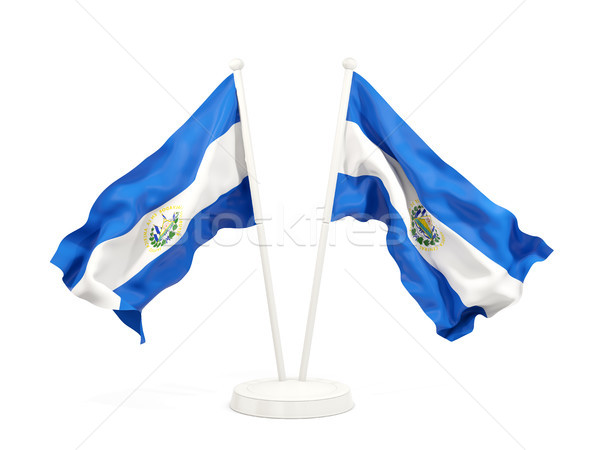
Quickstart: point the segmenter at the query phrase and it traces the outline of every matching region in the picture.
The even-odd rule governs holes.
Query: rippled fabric
[[[338,176],[331,221],[350,216],[360,221],[379,220],[388,226],[386,241],[389,252],[400,269],[402,283],[435,325],[439,335],[451,341],[471,333],[476,315],[490,317],[518,300],[522,294],[523,281],[532,264],[545,259],[552,251],[541,238],[522,233],[513,214],[492,202],[454,169],[440,159],[396,113],[364,78],[354,72],[349,101],[344,146]],[[409,233],[400,213],[406,216],[412,228]]]
[[[63,270],[63,282],[77,296],[99,306],[112,309],[125,324],[140,334],[142,344],[145,340],[140,312],[158,293],[181,280],[189,270],[196,249],[214,237],[219,229],[248,227],[255,225],[239,120],[239,112],[234,79],[232,75],[225,79],[202,105],[167,141],[161,148],[105,190],[94,203],[86,224],[63,239],[51,262]],[[166,234],[153,232],[166,224]]]

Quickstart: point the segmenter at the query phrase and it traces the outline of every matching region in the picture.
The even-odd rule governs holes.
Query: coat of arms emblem
[[[160,251],[166,245],[172,242],[176,237],[181,236],[182,226],[181,211],[181,207],[168,206],[152,214],[146,223],[147,227],[144,231],[144,240],[147,248],[152,252]]]
[[[410,232],[413,239],[418,243],[421,250],[435,250],[444,244],[445,239],[440,231],[436,226],[432,218],[429,214],[426,209],[419,201],[416,201],[411,204],[410,214],[411,218],[411,225]]]

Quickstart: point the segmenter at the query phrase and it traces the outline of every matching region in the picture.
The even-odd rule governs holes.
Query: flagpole
[[[325,201],[324,215],[320,235],[310,303],[305,333],[304,344],[299,375],[299,381],[306,381],[308,365],[314,329],[315,320],[324,262],[325,252],[327,245],[329,229],[332,213],[334,196],[341,157],[344,145],[347,113],[353,73],[357,65],[356,60],[347,57],[342,64],[345,70],[337,124]]]
[[[235,59],[229,63],[230,68],[233,72],[237,95],[244,148],[253,208],[257,231],[268,308],[278,376],[279,381],[284,381],[286,377],[277,315],[274,297],[273,285],[263,220],[262,210],[260,200],[256,176],[256,172],[248,122],[244,90],[241,71],[244,66],[243,60]]]
[[[279,333],[273,295],[272,284],[257,187],[256,183],[253,157],[248,126],[241,74],[243,62],[236,59],[229,64],[234,73],[239,105],[240,116],[254,210],[257,226],[272,331],[278,370],[279,380],[265,379],[249,381],[238,385],[234,388],[230,404],[232,410],[252,416],[277,418],[306,418],[330,416],[349,411],[354,405],[349,387],[342,383],[320,379],[306,379],[306,367],[314,323],[314,319],[325,245],[327,240],[327,229],[331,216],[331,206],[337,171],[337,164],[332,164],[327,200],[326,215],[321,234],[320,247],[312,299],[303,358],[303,380],[285,378]],[[342,120],[338,122],[334,152],[334,162],[339,159],[343,142],[344,128],[352,71],[356,64],[353,60],[348,59],[343,62],[346,70],[340,115]]]

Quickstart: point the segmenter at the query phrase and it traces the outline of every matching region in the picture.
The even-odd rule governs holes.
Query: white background
[[[458,2],[305,1],[290,5],[264,1],[184,2],[67,0],[51,2],[3,2],[0,11],[1,72],[0,77],[2,307],[0,314],[0,447],[7,449],[127,449],[314,448],[599,449],[598,276],[598,125],[600,117],[598,3],[592,1]],[[342,79],[341,59],[349,55],[359,60],[358,72],[363,74],[439,155],[498,203],[515,213],[524,232],[542,236],[555,251],[546,262],[535,265],[526,281],[522,301],[491,319],[477,318],[475,332],[451,344],[435,334],[433,324],[401,286],[398,269],[384,247],[385,229],[375,223],[358,225],[350,219],[336,225],[334,245],[328,251],[309,375],[343,381],[352,387],[356,408],[341,416],[311,420],[267,420],[238,415],[227,408],[233,385],[247,380],[276,375],[254,230],[221,232],[218,240],[235,246],[210,245],[198,251],[191,271],[183,281],[159,295],[144,311],[145,345],[110,312],[73,297],[62,284],[60,271],[48,262],[63,237],[84,223],[94,199],[111,183],[161,146],[229,73],[228,60],[238,56],[246,61],[244,76],[263,207],[271,220],[267,226],[288,374],[297,373],[315,255],[318,209],[323,202]]]

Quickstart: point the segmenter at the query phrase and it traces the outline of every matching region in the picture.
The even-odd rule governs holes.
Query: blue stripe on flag
[[[491,201],[460,174],[437,156],[427,145],[398,115],[365,79],[354,72],[349,103],[347,120],[356,123],[371,142],[393,158],[401,165],[409,180],[414,187],[421,202],[434,216],[461,236],[488,257],[506,269],[511,276],[522,281],[533,264],[547,258],[552,250],[542,239],[520,232],[515,215]]]
[[[63,239],[51,261],[64,272],[63,280],[69,289],[73,288],[83,275],[93,249],[103,242],[125,234],[147,213],[157,208],[187,188],[194,180],[207,147],[239,121],[238,107],[233,75],[229,75],[189,119],[172,135],[162,147],[127,174],[109,186],[98,198],[92,208],[86,224]]]
[[[255,225],[248,176],[239,185],[221,196],[212,204],[204,209],[191,219],[186,231],[176,243],[147,265],[133,277],[114,291],[121,299],[120,309],[114,311],[124,323],[140,334],[142,344],[145,340],[141,320],[141,311],[158,293],[181,280],[189,270],[196,249],[213,238],[221,228],[243,228]]]
[[[473,331],[475,317],[480,314],[486,316],[485,311],[480,306],[466,307],[443,275],[426,261],[408,238],[407,229],[401,217],[391,203],[388,192],[380,179],[373,176],[355,177],[339,173],[338,175],[332,216],[332,220],[337,220],[349,215],[360,221],[365,222],[371,219],[380,220],[388,226],[387,245],[389,251],[401,271],[401,282],[436,326],[437,333],[448,340],[453,341]]]

